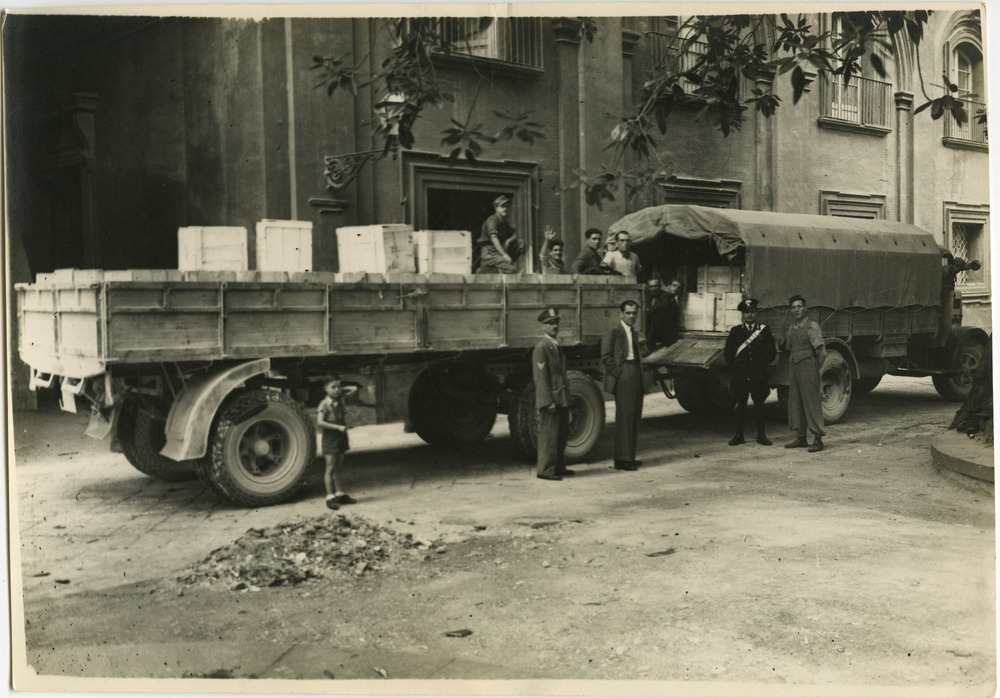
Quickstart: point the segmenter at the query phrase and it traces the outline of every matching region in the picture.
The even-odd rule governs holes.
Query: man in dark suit
[[[742,314],[742,323],[733,327],[728,336],[724,352],[725,361],[732,371],[730,390],[737,401],[736,412],[736,431],[728,445],[735,446],[745,443],[744,426],[748,399],[752,396],[757,426],[757,442],[768,447],[772,443],[766,436],[763,406],[770,392],[768,372],[777,352],[773,336],[768,326],[757,323],[757,313],[760,303],[755,299],[745,299],[737,306]]]
[[[651,307],[647,313],[647,317],[645,330],[647,343],[647,348],[650,353],[659,348],[671,346],[679,339],[681,327],[681,311],[677,298],[682,288],[681,282],[675,279],[663,286],[658,278],[653,278],[646,283],[651,295]]]
[[[639,463],[635,458],[637,448],[638,430],[644,396],[642,383],[640,354],[637,333],[634,326],[638,315],[639,307],[637,301],[627,300],[620,304],[621,320],[606,332],[602,341],[602,360],[605,370],[604,390],[615,396],[616,412],[614,462],[617,470],[635,471]]]
[[[537,478],[545,480],[561,481],[562,477],[575,473],[565,467],[565,452],[568,436],[569,413],[570,399],[566,369],[566,361],[557,339],[560,321],[558,309],[548,308],[537,317],[543,328],[543,337],[535,346],[532,356],[532,370],[536,393],[536,407],[539,412],[539,426],[537,442]]]

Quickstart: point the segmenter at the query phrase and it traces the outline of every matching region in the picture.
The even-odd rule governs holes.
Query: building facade
[[[577,175],[598,173],[608,153],[609,134],[625,114],[683,22],[673,17],[597,17],[589,27],[576,18],[441,18],[441,29],[455,38],[456,53],[433,58],[438,76],[449,84],[455,101],[425,109],[414,126],[415,146],[386,157],[372,131],[387,96],[370,86],[331,95],[316,86],[313,56],[346,56],[363,74],[376,71],[395,41],[392,20],[376,18],[245,19],[10,15],[5,26],[9,231],[12,282],[58,268],[175,268],[178,227],[194,225],[252,226],[263,218],[312,221],[315,270],[338,270],[335,230],[341,226],[405,222],[421,228],[479,230],[497,193],[512,195],[512,218],[537,252],[544,225],[559,229],[571,260],[587,227],[602,228],[642,206],[671,202],[791,212],[883,218],[916,223],[959,256],[981,260],[983,268],[960,276],[967,323],[990,329],[989,204],[987,132],[974,118],[960,126],[947,114],[937,121],[915,107],[946,89],[938,75],[946,74],[970,100],[970,115],[985,107],[984,42],[977,17],[967,11],[933,12],[918,50],[908,43],[885,55],[886,77],[866,73],[844,86],[821,71],[809,74],[805,95],[794,106],[787,78],[774,83],[784,105],[769,119],[752,110],[742,128],[726,138],[693,110],[671,112],[667,135],[657,140],[655,183],[631,198],[622,193],[598,207],[587,204]],[[454,122],[483,122],[488,135],[495,113],[543,123],[545,138],[529,143],[515,138],[486,145],[476,162],[450,161],[440,133]],[[837,32],[837,14],[808,16],[821,31]],[[695,43],[676,61],[690,60],[700,49]]]

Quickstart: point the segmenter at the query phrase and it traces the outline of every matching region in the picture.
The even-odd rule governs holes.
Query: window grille
[[[848,84],[844,85],[842,76],[825,71],[821,83],[822,116],[861,125],[891,128],[892,101],[891,84],[857,76],[852,76]]]
[[[541,18],[531,18],[452,17],[434,19],[438,31],[443,39],[452,45],[452,54],[468,56],[539,69],[543,68]]]

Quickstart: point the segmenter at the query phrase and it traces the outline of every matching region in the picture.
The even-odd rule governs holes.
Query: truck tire
[[[316,455],[316,437],[304,408],[290,396],[274,390],[258,389],[237,392],[220,408],[210,438],[208,452],[201,466],[215,490],[233,502],[247,506],[267,506],[287,500],[299,489],[310,465],[314,462]]]
[[[413,383],[408,399],[408,409],[411,425],[420,438],[430,444],[447,445],[470,445],[483,441],[495,425],[497,413],[493,387],[485,373],[472,369],[447,369],[433,368],[422,371]]]
[[[118,434],[123,454],[130,464],[145,475],[168,482],[181,482],[194,479],[196,475],[193,461],[177,462],[159,454],[166,442],[165,427],[167,408],[156,399],[144,398],[141,403],[136,400],[129,400],[123,405],[118,424]]]
[[[820,385],[823,414],[825,424],[835,424],[843,419],[847,411],[852,392],[852,381],[849,367],[847,361],[841,352],[830,348],[820,370]]]
[[[952,402],[962,402],[967,398],[972,386],[974,376],[983,359],[984,347],[981,343],[973,340],[965,340],[962,345],[956,357],[954,370],[947,374],[937,374],[932,376],[933,385],[941,397]]]
[[[516,392],[511,404],[508,416],[508,424],[515,451],[526,460],[534,460],[537,456],[537,439],[539,423],[538,411],[535,406],[535,387],[533,381],[529,381]]]
[[[705,373],[680,377],[675,380],[675,388],[676,398],[681,407],[690,413],[698,415],[715,415],[727,413],[735,406],[735,399],[729,391],[728,386],[709,373]]]
[[[567,375],[571,404],[569,410],[569,431],[565,455],[567,459],[576,460],[583,458],[595,448],[604,429],[606,415],[603,392],[596,382],[584,373],[577,371],[568,371]],[[531,460],[537,458],[537,443],[539,422],[538,411],[535,406],[535,384],[530,381],[516,393],[508,418],[511,436],[516,450],[524,459]]]
[[[863,377],[853,382],[853,386],[852,390],[854,395],[866,394],[871,392],[878,386],[881,381],[883,376],[879,375],[880,376],[868,377]]]

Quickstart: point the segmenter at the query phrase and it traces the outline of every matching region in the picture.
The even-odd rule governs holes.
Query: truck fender
[[[231,391],[252,377],[266,373],[270,367],[270,359],[263,358],[228,367],[191,379],[171,406],[166,423],[166,443],[159,454],[177,461],[197,459],[206,454],[209,434],[216,411]]]
[[[848,364],[852,379],[859,379],[860,377],[858,361],[848,343],[840,338],[832,337],[824,340],[827,350],[834,349],[844,356]]]
[[[988,349],[991,347],[991,342],[990,337],[982,328],[971,327],[955,327],[951,329],[944,351],[947,363],[939,368],[946,370],[950,370],[954,367],[961,349],[967,342],[972,342],[979,343]]]

